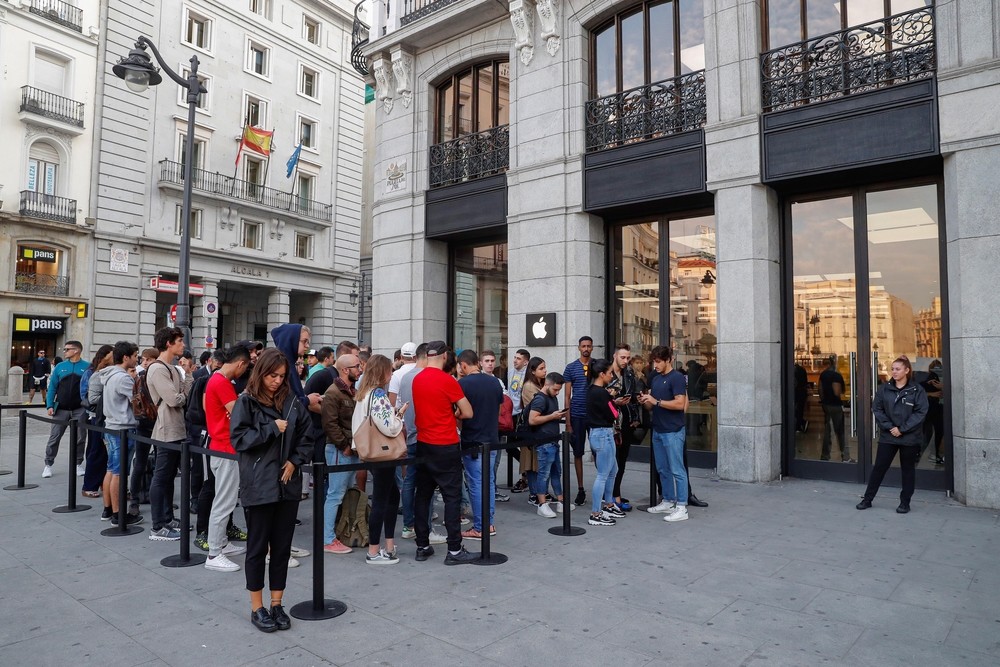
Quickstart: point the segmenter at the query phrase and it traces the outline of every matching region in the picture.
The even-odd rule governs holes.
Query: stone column
[[[286,288],[273,288],[270,292],[268,296],[267,327],[269,340],[270,340],[270,331],[274,328],[278,326],[289,322],[289,312],[290,290]]]
[[[312,333],[313,346],[317,348],[322,345],[336,346],[334,327],[334,294],[322,293],[315,296],[312,315],[307,323]]]
[[[996,269],[1000,256],[1000,213],[995,202],[996,172],[1000,162],[1000,117],[994,111],[1000,107],[1000,57],[1000,31],[1000,3],[996,0],[948,0],[936,3],[936,31],[939,59],[938,73],[941,145],[944,162],[945,227],[947,250],[947,306],[950,359],[946,360],[946,406],[950,401],[953,450],[954,491],[957,498],[969,505],[1000,509],[1000,439],[993,402],[982,395],[992,380],[991,361],[1000,357],[1000,292],[996,288]]]
[[[775,479],[781,472],[781,322],[780,247],[780,213],[775,192],[760,183],[759,163],[760,145],[758,117],[761,109],[758,59],[760,40],[759,5],[752,0],[706,0],[706,73],[708,116],[706,139],[708,189],[714,192],[717,229],[718,307],[718,473],[722,478],[750,482]]]

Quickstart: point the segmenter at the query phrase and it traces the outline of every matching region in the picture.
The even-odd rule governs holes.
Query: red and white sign
[[[167,280],[157,277],[150,277],[150,288],[157,292],[172,293],[178,293],[179,282]],[[192,296],[204,296],[204,285],[199,284],[189,283],[189,294]]]

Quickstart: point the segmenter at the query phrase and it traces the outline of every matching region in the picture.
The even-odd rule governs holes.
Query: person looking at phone
[[[688,488],[688,476],[683,462],[686,433],[684,416],[688,403],[688,397],[685,376],[672,368],[672,349],[666,346],[656,346],[650,354],[655,373],[650,380],[650,392],[640,397],[640,403],[648,410],[652,410],[652,447],[662,487],[663,499],[659,504],[648,508],[647,512],[667,514],[663,519],[668,522],[687,520]]]
[[[269,348],[262,353],[254,367],[245,392],[236,400],[231,417],[231,443],[238,455],[240,486],[240,503],[244,509],[248,535],[245,565],[246,586],[250,594],[252,624],[263,632],[290,629],[290,620],[282,605],[295,523],[302,490],[301,466],[312,459],[314,440],[307,405],[292,392],[286,379],[295,369],[278,348]],[[270,549],[269,565],[270,607],[264,608],[263,598],[265,559]]]
[[[499,451],[490,451],[490,461],[484,462],[480,456],[479,447],[483,444],[495,445],[499,443],[498,424],[500,408],[504,394],[502,385],[494,376],[480,372],[479,357],[475,351],[466,349],[457,356],[462,376],[458,384],[471,405],[473,414],[462,420],[461,444],[464,451],[463,462],[473,513],[473,525],[461,534],[463,539],[480,540],[483,530],[489,528],[491,535],[495,533],[494,517],[495,513],[495,478],[491,475],[489,493],[489,517],[483,517],[482,480],[484,465],[489,465],[491,471]]]
[[[561,480],[561,470],[559,445],[560,421],[568,415],[568,409],[559,409],[558,396],[566,382],[561,374],[554,372],[546,374],[543,388],[535,394],[527,408],[528,412],[528,423],[533,436],[551,436],[551,441],[536,446],[538,469],[535,478],[535,488],[531,489],[536,495],[538,504],[537,515],[546,518],[555,518],[558,512],[573,509],[572,504],[567,508],[564,502]],[[555,511],[547,504],[547,492],[550,480],[556,495]]]
[[[641,427],[642,409],[638,402],[639,394],[639,385],[631,365],[631,350],[629,344],[619,343],[614,351],[612,369],[615,377],[612,381],[616,398],[615,404],[620,410],[619,424],[620,428],[620,441],[616,448],[616,456],[618,470],[615,476],[613,492],[617,506],[627,512],[633,510],[629,499],[621,497],[621,485],[631,446],[640,442],[645,435],[645,429]]]

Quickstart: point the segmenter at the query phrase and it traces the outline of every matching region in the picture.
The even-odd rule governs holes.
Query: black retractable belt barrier
[[[37,488],[38,484],[25,484],[25,477],[26,453],[26,432],[27,412],[23,408],[18,414],[19,429],[18,434],[18,454],[17,477],[17,484],[4,487],[4,490],[23,490]]]
[[[514,459],[510,452],[509,448],[504,450],[506,455],[507,463],[507,488],[513,488],[514,483],[513,480],[513,461]],[[506,438],[507,442],[509,443],[509,438]]]
[[[649,508],[658,505],[658,496],[656,486],[658,475],[655,460],[655,455],[653,445],[651,440],[649,451],[649,466],[650,470],[649,479],[649,504],[644,506],[637,506],[638,511],[645,511]]]
[[[181,517],[180,534],[180,554],[163,558],[160,564],[166,567],[185,567],[202,564],[207,558],[207,554],[199,554],[191,555],[190,550],[190,478],[190,450],[188,440],[186,436],[180,445],[181,499],[179,506]],[[158,448],[163,444],[157,443]]]
[[[481,543],[482,547],[480,559],[471,562],[477,565],[499,565],[507,562],[508,557],[501,553],[491,552],[490,545],[490,503],[492,499],[490,480],[493,473],[491,462],[491,445],[484,443],[481,447],[480,455],[481,459],[481,495],[481,514],[482,518],[481,525]]]
[[[127,518],[128,493],[127,484],[129,477],[129,471],[128,442],[129,434],[127,430],[121,430],[117,432],[119,439],[119,499],[118,526],[105,529],[100,532],[102,536],[114,537],[125,536],[141,533],[145,530],[137,525],[128,525]]]
[[[291,607],[289,611],[290,615],[301,620],[324,620],[334,618],[346,613],[347,605],[341,601],[325,598],[324,589],[324,561],[325,493],[320,493],[323,487],[320,481],[326,473],[326,459],[320,460],[321,453],[317,451],[312,466],[315,479],[313,494],[313,596],[311,600],[300,602]]]
[[[76,468],[78,464],[76,463],[77,445],[77,441],[79,426],[77,419],[70,419],[69,424],[70,439],[69,460],[68,503],[64,506],[59,506],[51,510],[56,513],[70,513],[89,510],[91,505],[78,505],[76,501],[76,483],[77,473]]]
[[[568,433],[564,432],[561,437],[562,470],[563,480],[562,478],[563,498],[562,504],[563,516],[562,526],[557,526],[547,529],[550,534],[561,536],[577,536],[585,534],[586,530],[581,527],[571,525],[571,514],[569,501],[570,477],[570,461],[569,452],[571,447]]]

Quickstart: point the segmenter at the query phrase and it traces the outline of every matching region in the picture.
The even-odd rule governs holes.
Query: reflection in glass
[[[439,100],[438,121],[438,143],[444,142],[453,138],[454,124],[454,104],[453,87],[450,83],[439,89],[438,96]]]
[[[801,29],[800,0],[768,0],[767,6],[768,10],[768,44],[766,48],[771,49],[776,48],[802,40]]]
[[[456,351],[471,349],[479,351],[491,348],[501,358],[507,343],[508,298],[507,285],[507,243],[455,247],[453,251],[453,321],[452,338]]]
[[[497,98],[497,125],[500,126],[509,124],[509,62],[499,62],[497,66],[498,93]]]
[[[631,15],[622,19],[621,26],[622,64],[622,85],[624,91],[642,85],[645,81],[645,44],[643,24],[643,14],[641,10]]]
[[[458,119],[459,123],[458,128],[459,136],[463,136],[472,132],[472,113],[473,107],[472,98],[473,94],[472,79],[472,72],[470,71],[458,79]]]
[[[616,24],[612,24],[595,35],[595,52],[596,70],[595,74],[596,96],[601,97],[617,93],[616,54]]]
[[[681,73],[688,73],[705,69],[704,36],[704,13],[703,0],[679,0],[680,4],[680,45]]]
[[[615,245],[615,307],[616,341],[630,344],[633,356],[641,356],[648,360],[649,351],[659,344],[660,299],[659,280],[659,254],[660,222],[654,221],[631,225],[620,228],[618,241]]]
[[[661,81],[676,76],[675,67],[674,37],[673,5],[670,1],[649,7],[650,59],[651,72],[650,77],[651,82]]]
[[[489,129],[493,127],[493,65],[491,64],[478,68],[477,74],[478,82],[478,106],[477,131],[481,131]]]
[[[814,37],[828,33],[842,30],[841,4],[827,0],[806,0],[807,32],[807,37]]]

